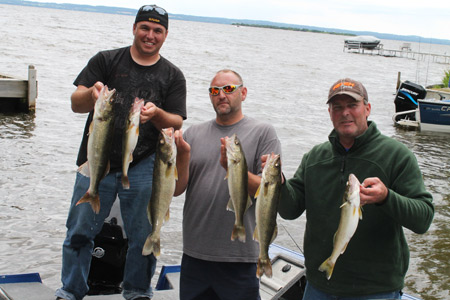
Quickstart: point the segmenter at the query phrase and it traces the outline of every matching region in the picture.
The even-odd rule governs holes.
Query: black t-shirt
[[[136,97],[143,98],[146,103],[150,101],[165,111],[179,115],[186,119],[186,81],[181,70],[163,57],[155,64],[151,66],[142,66],[134,62],[130,53],[130,46],[124,48],[102,51],[93,56],[74,82],[75,86],[82,85],[90,88],[98,81],[102,82],[110,89],[116,88],[116,98],[114,103],[115,119],[115,130],[110,161],[111,166],[110,171],[114,172],[121,170],[122,152],[122,138],[127,116]],[[150,121],[140,125],[138,142],[133,153],[133,161],[130,166],[131,167],[143,159],[154,153],[159,132]],[[89,127],[94,111],[90,111],[87,121],[77,160],[78,167],[87,161],[87,146]]]

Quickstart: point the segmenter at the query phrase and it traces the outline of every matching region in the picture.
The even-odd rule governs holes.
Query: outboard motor
[[[398,90],[394,101],[395,105],[395,109],[397,113],[399,112],[417,109],[418,105],[417,99],[424,99],[426,95],[426,90],[423,86],[407,81],[401,83],[400,87]],[[396,120],[397,122],[401,117],[402,119],[406,118],[410,120],[416,121],[415,113],[413,112],[408,114],[400,116],[396,116]]]
[[[88,277],[88,282],[89,290],[88,295],[103,295],[120,294],[122,290],[121,285],[123,280],[124,270],[128,245],[128,240],[123,236],[122,227],[117,224],[117,220],[114,216],[110,221],[104,223],[101,231],[96,237],[94,241],[94,246],[90,270]]]

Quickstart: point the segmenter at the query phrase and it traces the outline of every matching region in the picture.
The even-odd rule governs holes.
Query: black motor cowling
[[[101,231],[96,237],[94,241],[94,246],[90,270],[88,278],[88,282],[89,290],[88,295],[103,295],[118,294],[122,292],[121,284],[123,280],[124,270],[128,245],[128,240],[123,237],[122,227],[117,224],[117,218],[113,218],[108,222],[104,223]]]
[[[402,82],[398,90],[394,101],[395,105],[395,110],[397,113],[399,112],[417,109],[418,105],[417,99],[424,99],[426,95],[426,90],[423,86],[407,81],[404,82]],[[396,117],[396,121],[401,118],[405,118],[416,121],[414,112],[408,114]]]

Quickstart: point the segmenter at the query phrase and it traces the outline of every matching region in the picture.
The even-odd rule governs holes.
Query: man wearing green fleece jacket
[[[420,170],[415,156],[405,145],[380,133],[374,122],[367,120],[371,110],[366,89],[360,82],[346,78],[338,81],[330,88],[328,100],[328,109],[334,129],[329,136],[329,141],[316,146],[303,156],[301,163],[293,178],[283,184],[279,210],[280,216],[285,219],[295,219],[305,211],[307,220],[304,238],[304,249],[307,283],[303,300],[342,299],[348,300],[359,299],[400,299],[409,262],[409,250],[403,231],[403,227],[420,234],[427,231],[433,219],[434,211],[431,194],[426,191]],[[362,208],[362,218],[344,253],[338,257],[330,280],[318,267],[329,257],[333,249],[333,237],[339,225],[341,206],[347,179],[352,172],[361,181],[360,192],[360,200]]]

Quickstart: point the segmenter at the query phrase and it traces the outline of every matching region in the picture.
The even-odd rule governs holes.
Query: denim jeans
[[[140,296],[146,296],[151,297],[153,293],[150,284],[156,268],[156,259],[153,255],[143,256],[142,249],[146,239],[151,230],[151,226],[147,217],[147,206],[151,196],[154,159],[154,154],[140,162],[129,170],[130,190],[123,189],[121,181],[122,172],[110,173],[99,184],[100,208],[99,214],[94,213],[89,203],[76,204],[89,188],[89,178],[77,173],[69,214],[66,224],[67,234],[63,246],[62,270],[61,277],[63,288],[56,290],[56,296],[72,300],[81,300],[88,291],[87,281],[90,267],[95,236],[101,231],[104,221],[108,216],[112,206],[118,195],[120,201],[121,213],[124,224],[124,229],[128,239],[128,247],[123,282],[123,295],[125,299],[133,299]]]
[[[401,291],[391,292],[376,294],[361,296],[349,297],[345,297],[335,296],[322,292],[311,285],[311,284],[307,283],[304,294],[303,300],[364,300],[381,299],[386,300],[397,299],[401,299],[401,295],[402,295]]]

